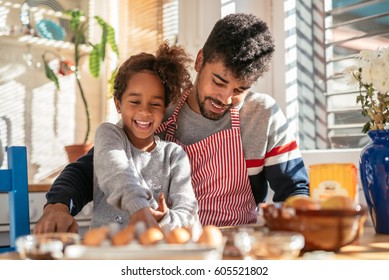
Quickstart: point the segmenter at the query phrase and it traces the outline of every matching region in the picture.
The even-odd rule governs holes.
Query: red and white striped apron
[[[255,223],[257,217],[255,200],[251,188],[246,166],[240,134],[239,111],[234,108],[230,109],[232,128],[225,130],[219,132],[191,145],[185,146],[174,138],[174,132],[176,128],[177,118],[179,112],[185,102],[190,91],[186,91],[181,99],[172,116],[159,127],[157,134],[166,130],[166,140],[178,143],[182,146],[187,153],[191,164],[192,179],[192,183],[199,206],[199,216],[202,226],[210,224],[217,226],[227,226],[243,224]]]

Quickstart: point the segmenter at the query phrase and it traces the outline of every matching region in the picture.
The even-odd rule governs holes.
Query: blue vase
[[[362,150],[360,160],[360,175],[364,193],[371,218],[376,232],[384,234],[389,234],[389,130],[375,130],[368,132],[371,142]]]

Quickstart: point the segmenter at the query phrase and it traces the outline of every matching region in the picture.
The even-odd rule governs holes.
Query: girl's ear
[[[120,104],[121,106],[119,99],[118,101],[116,97],[114,97],[114,101],[116,109],[118,113],[121,113],[120,106],[121,108]]]
[[[199,72],[203,63],[203,53],[201,48],[197,55],[195,62],[195,64],[194,68],[196,72]]]

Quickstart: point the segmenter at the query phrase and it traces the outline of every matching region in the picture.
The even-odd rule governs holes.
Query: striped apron
[[[174,133],[176,128],[177,118],[180,110],[185,102],[190,91],[184,92],[184,94],[171,117],[158,128],[157,133],[166,131],[166,135],[165,140],[174,142],[181,145],[187,153],[190,161],[191,167],[192,183],[199,206],[199,217],[202,225],[228,226],[244,224],[255,223],[257,218],[256,205],[248,176],[240,134],[239,111],[234,108],[230,109],[232,128],[221,131],[187,147],[174,138]]]

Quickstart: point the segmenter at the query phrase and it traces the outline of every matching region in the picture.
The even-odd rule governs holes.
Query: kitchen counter
[[[336,253],[336,259],[342,259],[365,260],[389,260],[389,234],[376,234],[373,227],[365,227],[365,231],[361,239],[355,244],[346,246],[341,249],[340,252]]]
[[[370,227],[366,227],[364,233],[362,237],[357,243],[343,247],[340,251],[335,253],[335,259],[346,260],[389,260],[389,235],[379,234],[375,234],[374,228]],[[0,260],[20,260],[19,256],[15,251],[10,253],[6,253],[0,254]]]
[[[29,184],[28,189],[30,193],[33,192],[42,192],[47,193],[51,186],[51,184],[47,184],[41,183],[43,184]]]

